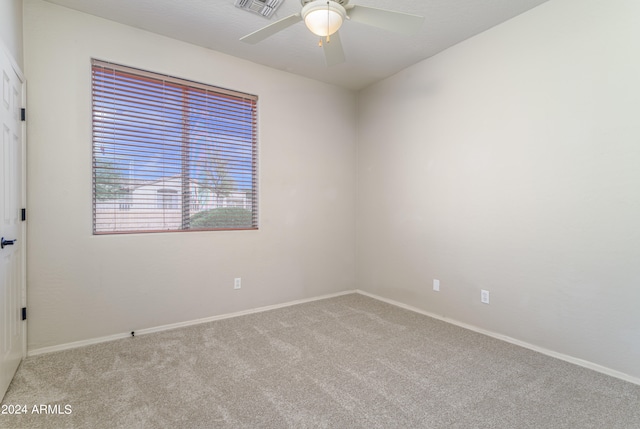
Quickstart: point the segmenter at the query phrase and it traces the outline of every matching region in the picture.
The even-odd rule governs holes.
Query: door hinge
[[[22,307],[21,312],[22,319],[23,321],[27,319],[27,311],[26,307]]]
[[[22,208],[21,211],[21,219],[22,221],[26,221],[26,208]]]
[[[21,121],[26,121],[26,110],[25,108],[21,108]]]

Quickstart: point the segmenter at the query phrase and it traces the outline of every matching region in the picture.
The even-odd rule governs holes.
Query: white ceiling
[[[350,4],[400,11],[425,16],[425,21],[418,34],[411,36],[400,35],[354,22],[344,22],[340,34],[346,57],[345,63],[326,68],[322,49],[317,47],[318,38],[307,30],[302,21],[255,45],[251,45],[238,41],[241,37],[280,19],[299,12],[301,8],[300,0],[285,0],[270,20],[235,7],[233,0],[46,0],[53,3],[221,52],[274,68],[356,90],[363,88],[443,50],[543,3],[548,0],[350,0]]]

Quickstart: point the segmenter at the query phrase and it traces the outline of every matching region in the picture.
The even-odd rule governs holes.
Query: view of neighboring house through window
[[[99,61],[92,60],[93,127],[93,222],[94,234],[204,230],[257,229],[258,208],[257,189],[257,97],[233,91]]]

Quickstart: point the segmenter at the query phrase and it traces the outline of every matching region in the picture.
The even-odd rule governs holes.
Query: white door
[[[21,211],[23,197],[22,184],[23,162],[21,109],[22,105],[23,83],[13,66],[13,62],[0,44],[0,134],[0,300],[0,399],[4,396],[8,387],[23,356],[25,340],[21,309],[25,300],[24,294],[23,231]]]

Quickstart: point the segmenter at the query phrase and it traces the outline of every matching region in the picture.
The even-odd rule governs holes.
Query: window
[[[93,144],[93,232],[98,234],[207,230],[257,229],[258,207],[257,202],[257,96],[250,95],[104,62],[92,60]]]
[[[158,200],[158,208],[163,209],[179,209],[178,189],[168,189],[164,188],[157,191],[158,195],[157,202]]]

